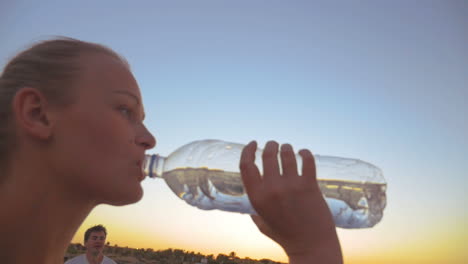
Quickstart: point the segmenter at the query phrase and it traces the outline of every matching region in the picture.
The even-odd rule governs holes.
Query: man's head
[[[96,225],[88,229],[85,233],[84,240],[84,244],[86,248],[87,252],[92,253],[90,254],[97,255],[103,252],[107,234],[106,228],[104,226],[100,225]]]

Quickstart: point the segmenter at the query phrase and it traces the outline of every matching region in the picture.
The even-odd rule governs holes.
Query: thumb
[[[251,215],[251,217],[253,221],[257,226],[260,231],[267,236],[271,238],[272,238],[273,234],[273,233],[272,229],[268,226],[261,216],[255,215]]]

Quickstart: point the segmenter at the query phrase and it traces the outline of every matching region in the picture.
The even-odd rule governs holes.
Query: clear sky
[[[262,145],[270,139],[292,144],[296,149],[307,148],[318,154],[360,158],[381,167],[388,184],[388,204],[381,222],[373,228],[364,230],[338,230],[346,263],[433,263],[462,264],[467,260],[468,218],[467,202],[468,140],[468,1],[294,1],[278,0],[100,1],[2,0],[0,4],[0,60],[2,69],[9,58],[34,41],[62,35],[108,45],[127,58],[140,85],[147,114],[146,123],[159,142],[150,153],[169,154],[178,147],[193,140],[211,138],[243,143],[255,139]],[[108,241],[114,245],[160,249],[176,248],[209,254],[236,252],[240,257],[263,258],[286,261],[286,256],[278,246],[260,233],[247,215],[215,211],[202,211],[188,205],[173,194],[161,179],[148,179],[143,182],[145,196],[139,204],[122,207],[100,206],[93,211],[76,234],[73,242],[82,242],[84,229],[96,224],[105,224],[109,230]]]

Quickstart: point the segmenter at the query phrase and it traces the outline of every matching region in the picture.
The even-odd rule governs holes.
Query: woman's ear
[[[15,95],[12,104],[16,127],[20,129],[25,133],[37,139],[49,139],[52,134],[52,129],[53,125],[48,114],[48,103],[42,92],[37,89],[29,87],[19,89]]]

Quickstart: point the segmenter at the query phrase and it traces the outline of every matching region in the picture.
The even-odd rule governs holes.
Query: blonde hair
[[[90,53],[99,53],[108,55],[118,60],[128,67],[126,60],[111,49],[99,44],[87,42],[65,37],[59,37],[49,40],[42,41],[33,45],[27,49],[19,53],[8,62],[0,76],[0,169],[4,168],[5,164],[10,152],[15,145],[14,132],[12,121],[13,115],[12,102],[15,95],[21,88],[30,87],[37,89],[42,92],[47,99],[53,104],[61,106],[65,106],[73,102],[73,97],[70,88],[82,69],[87,66],[79,58]]]

